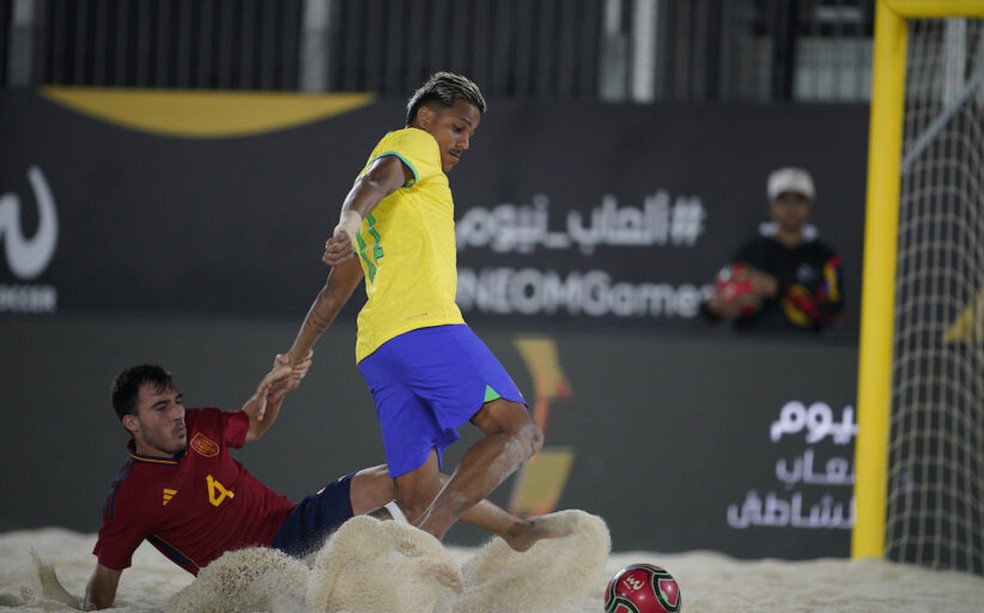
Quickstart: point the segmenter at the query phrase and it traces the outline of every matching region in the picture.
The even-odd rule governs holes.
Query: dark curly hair
[[[120,372],[115,378],[112,384],[111,391],[112,405],[120,421],[126,414],[136,414],[136,405],[140,387],[146,383],[151,383],[159,392],[174,386],[172,375],[161,367],[156,365],[140,365],[129,367]]]
[[[451,107],[459,99],[475,106],[483,116],[487,109],[487,104],[478,86],[468,78],[449,72],[437,72],[429,77],[427,81],[412,95],[407,104],[406,126],[411,125],[421,107],[430,103],[436,103],[443,108]]]

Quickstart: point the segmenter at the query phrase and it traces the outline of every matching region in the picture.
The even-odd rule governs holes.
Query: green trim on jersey
[[[381,244],[381,236],[376,227],[376,218],[370,213],[365,217],[364,221],[367,225],[367,231],[374,241],[371,251],[371,259],[367,253],[367,247],[368,243],[364,240],[360,232],[356,234],[359,257],[365,262],[367,269],[366,274],[370,281],[374,279],[378,265],[378,261],[385,255]]]
[[[368,166],[369,166],[377,160],[383,157],[390,156],[396,157],[410,170],[413,176],[413,179],[404,183],[401,187],[405,188],[413,186],[417,181],[419,177],[419,173],[411,162],[406,157],[395,151],[386,151],[375,156]]]

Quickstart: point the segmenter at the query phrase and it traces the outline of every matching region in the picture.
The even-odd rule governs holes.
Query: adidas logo
[[[177,490],[168,488],[163,488],[163,500],[162,505],[165,506],[168,504],[177,492]]]

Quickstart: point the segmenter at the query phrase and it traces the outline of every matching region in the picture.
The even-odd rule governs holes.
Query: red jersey
[[[295,505],[252,476],[230,453],[228,447],[239,448],[244,444],[249,425],[248,416],[242,411],[223,411],[215,408],[187,409],[185,419],[188,435],[188,448],[170,460],[137,454],[130,442],[128,459],[112,485],[103,511],[103,520],[93,552],[101,565],[114,570],[130,567],[132,554],[144,539],[181,567],[196,575],[200,569],[227,551],[248,546],[269,546]]]

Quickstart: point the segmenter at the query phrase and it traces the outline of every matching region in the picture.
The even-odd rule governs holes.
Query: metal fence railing
[[[294,90],[297,86],[298,40],[302,0],[199,0],[193,1],[137,0],[48,0],[42,28],[43,45],[40,69],[42,82],[51,84],[202,89]]]
[[[442,68],[467,74],[481,84],[487,94],[521,97],[592,98],[597,96],[599,28],[603,4],[597,0],[502,0],[494,1],[418,0],[414,2],[336,2],[336,19],[332,28],[327,81],[330,90],[364,90],[401,95],[417,86],[429,72]],[[354,31],[365,35],[352,36]]]
[[[873,0],[0,0],[0,87],[29,87],[46,84],[127,87],[246,90],[366,91],[403,96],[431,72],[444,68],[468,74],[492,97],[652,101],[857,101],[869,98]]]

